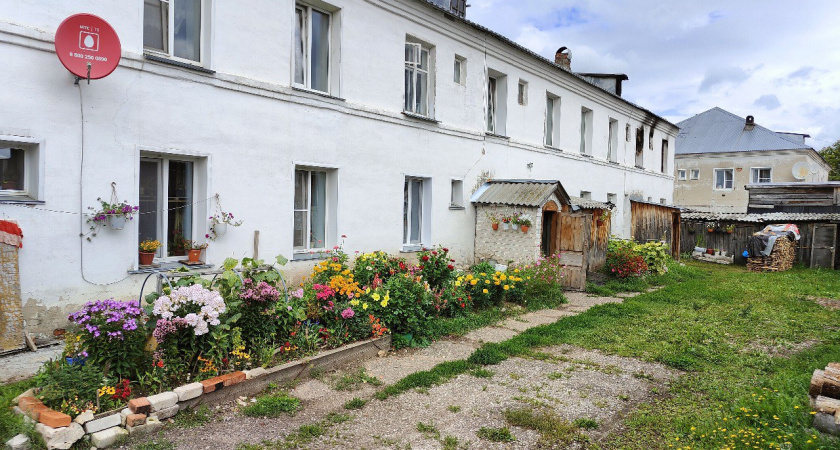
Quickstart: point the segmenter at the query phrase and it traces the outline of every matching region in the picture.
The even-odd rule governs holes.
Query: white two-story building
[[[3,297],[5,311],[18,307],[28,331],[49,332],[66,324],[66,314],[84,302],[101,298],[136,299],[146,274],[138,270],[138,240],[149,238],[162,242],[155,262],[165,268],[184,258],[175,249],[182,238],[205,242],[211,216],[220,206],[244,223],[211,242],[201,259],[217,268],[225,258],[288,256],[292,273],[308,271],[314,252],[344,243],[346,251],[409,252],[438,243],[450,247],[460,263],[473,262],[476,217],[469,196],[486,178],[559,180],[570,195],[614,203],[613,234],[630,235],[630,197],[671,203],[673,192],[673,157],[677,126],[621,98],[619,89],[604,89],[604,75],[577,74],[445,9],[423,0],[110,0],[42,1],[6,3],[0,14],[0,81],[4,108],[0,108],[0,166],[7,175],[0,190],[0,218],[17,221],[25,236],[18,257],[20,298]],[[123,57],[115,71],[104,79],[79,82],[58,62],[53,34],[65,17],[90,12],[109,22],[120,37]],[[112,185],[117,199],[140,206],[140,213],[121,232],[105,228],[89,240],[88,214],[99,198],[112,198]]]

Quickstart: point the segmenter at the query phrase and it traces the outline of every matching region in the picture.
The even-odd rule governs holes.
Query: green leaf
[[[283,266],[288,263],[289,260],[281,254],[278,254],[276,258],[276,261],[279,265]]]
[[[222,267],[226,270],[231,270],[235,268],[236,268],[239,263],[238,259],[232,258],[226,258],[223,263]]]

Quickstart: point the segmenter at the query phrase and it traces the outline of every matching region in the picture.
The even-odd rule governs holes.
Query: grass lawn
[[[810,426],[812,419],[808,402],[808,388],[812,370],[840,360],[840,311],[829,311],[807,297],[840,297],[840,278],[835,271],[796,269],[782,273],[755,274],[740,268],[689,262],[684,266],[676,266],[665,276],[589,288],[601,294],[623,290],[643,290],[652,284],[663,284],[665,288],[629,299],[621,304],[598,305],[585,313],[527,331],[507,341],[482,346],[466,361],[446,362],[429,371],[411,375],[378,393],[380,398],[396,395],[416,386],[439,384],[480,364],[493,365],[511,356],[524,355],[539,347],[563,343],[661,363],[686,372],[671,385],[671,392],[643,405],[625,419],[626,430],[593,448],[664,449],[779,448],[799,449],[840,448],[840,441],[822,437]]]

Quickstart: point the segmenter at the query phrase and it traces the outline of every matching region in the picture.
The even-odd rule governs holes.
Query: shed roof
[[[589,199],[586,199],[578,197],[570,196],[570,202],[572,206],[576,206],[583,209],[612,209],[615,205],[609,203],[601,202]]]
[[[745,119],[720,108],[716,107],[677,123],[680,129],[676,142],[676,154],[695,154],[784,150],[813,149],[802,142],[801,137],[787,136],[770,130],[757,124],[749,130],[745,128]]]
[[[742,213],[721,213],[699,212],[683,212],[681,218],[688,220],[723,221],[759,223],[800,222],[821,222],[840,221],[840,213],[785,213],[787,212],[740,214]]]
[[[499,204],[519,206],[542,207],[550,198],[554,193],[560,201],[569,204],[570,198],[558,180],[491,180],[482,185],[471,197],[471,202],[478,204]]]

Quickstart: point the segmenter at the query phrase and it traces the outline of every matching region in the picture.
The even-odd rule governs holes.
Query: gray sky
[[[675,122],[718,106],[740,116],[754,115],[757,123],[776,131],[800,132],[812,135],[809,144],[818,150],[840,139],[840,0],[802,1],[670,1],[636,0],[629,2],[598,0],[468,0],[467,18],[491,29],[552,60],[557,47],[566,46],[572,50],[572,70],[582,72],[626,73],[630,79],[624,83],[624,97]]]

